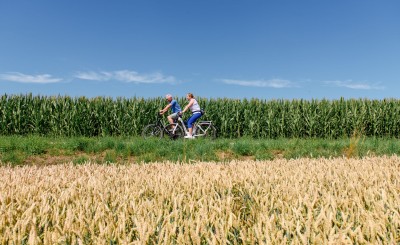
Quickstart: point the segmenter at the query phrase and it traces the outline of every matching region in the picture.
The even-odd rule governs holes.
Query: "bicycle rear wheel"
[[[159,126],[155,124],[149,124],[143,129],[142,133],[142,137],[146,139],[147,138],[161,138],[162,136],[162,128]]]
[[[165,127],[163,131],[164,131],[164,137],[167,131],[168,132],[168,136],[172,139],[174,140],[176,139],[183,138],[185,134],[185,133],[181,126],[180,125],[176,123],[171,123],[173,124],[169,124],[166,126]]]
[[[200,123],[196,125],[195,130],[195,137],[202,137],[211,139],[215,139],[216,137],[217,130],[216,129],[212,124],[208,123]]]

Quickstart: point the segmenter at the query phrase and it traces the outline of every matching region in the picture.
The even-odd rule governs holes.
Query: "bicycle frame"
[[[211,128],[212,124],[212,122],[210,121],[202,121],[194,123],[193,128],[193,137],[201,137],[206,135],[207,131]],[[179,117],[178,120],[170,133],[173,135],[175,135],[178,125],[183,129],[185,137],[186,136],[189,134],[189,131],[187,127],[185,122],[183,121],[182,117]]]
[[[194,127],[193,134],[195,137],[199,137],[206,136],[207,132],[212,126],[212,122],[210,121],[201,121],[197,123],[195,123]]]
[[[180,124],[178,123],[179,121],[184,131],[185,135],[186,136],[187,136],[189,132],[187,127],[186,127],[185,123],[180,115],[178,118],[178,122],[175,124]],[[175,133],[176,127],[174,127],[174,129],[173,133]]]

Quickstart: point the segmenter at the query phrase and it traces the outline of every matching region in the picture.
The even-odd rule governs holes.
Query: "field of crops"
[[[393,137],[398,138],[400,134],[400,100],[395,99],[375,100],[362,99],[318,100],[264,100],[254,99],[248,100],[220,99],[208,99],[198,98],[200,104],[206,111],[206,115],[202,119],[213,121],[218,131],[218,137],[231,138],[246,136],[258,138],[332,138],[349,137],[355,133],[367,136],[382,137]],[[139,98],[119,98],[115,99],[102,97],[88,99],[84,97],[76,98],[59,96],[55,97],[36,96],[28,95],[0,96],[0,135],[25,135],[30,134],[60,136],[139,136],[144,126],[156,120],[156,112],[165,106],[167,102],[162,98],[145,99]],[[182,107],[188,103],[181,97],[179,101]]]
[[[400,242],[400,157],[373,157],[361,159],[310,159],[259,161],[233,161],[225,164],[200,162],[192,164],[163,163],[124,165],[58,165],[43,167],[28,166],[20,167],[0,167],[0,244],[7,244],[90,244],[126,244],[130,243],[169,244],[224,244],[228,243],[271,244],[291,243],[296,244],[380,244],[395,244]]]

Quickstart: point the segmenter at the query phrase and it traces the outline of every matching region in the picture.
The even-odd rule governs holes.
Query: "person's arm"
[[[186,111],[193,105],[194,101],[192,98],[187,106],[186,105],[182,112],[182,114]]]
[[[164,109],[160,110],[160,114],[162,115],[163,114],[167,111],[169,111],[167,110],[171,107],[171,103],[167,105],[167,107],[166,105]]]

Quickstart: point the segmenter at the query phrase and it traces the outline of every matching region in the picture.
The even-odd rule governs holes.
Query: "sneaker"
[[[184,138],[189,139],[194,139],[194,137],[190,135],[186,135],[185,137],[184,135]]]

